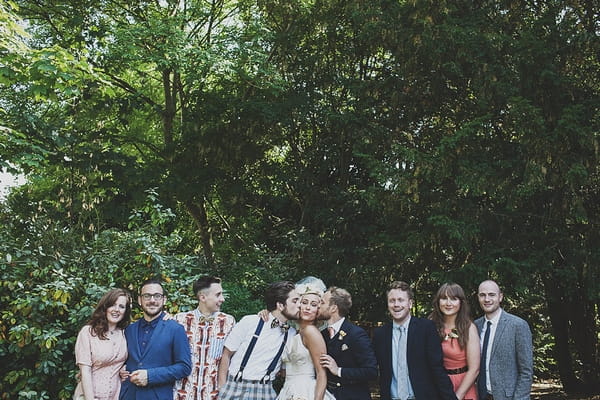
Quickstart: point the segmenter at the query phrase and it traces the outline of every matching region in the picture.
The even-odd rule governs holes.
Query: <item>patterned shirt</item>
[[[177,381],[174,387],[174,400],[216,400],[218,395],[217,386],[218,367],[222,356],[224,342],[235,323],[235,319],[230,315],[220,312],[215,313],[208,317],[204,317],[197,308],[193,311],[180,313],[174,317],[184,327],[189,341],[192,359],[192,372],[187,378]]]

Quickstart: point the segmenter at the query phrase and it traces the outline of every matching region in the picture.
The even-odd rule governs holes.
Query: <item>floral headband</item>
[[[296,289],[297,293],[301,296],[312,294],[322,297],[324,293],[324,291],[320,290],[320,289],[309,284],[298,284],[300,285],[296,285]]]

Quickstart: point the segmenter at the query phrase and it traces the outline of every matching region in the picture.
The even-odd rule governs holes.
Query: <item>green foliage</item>
[[[76,230],[69,230],[47,220],[28,221],[30,233],[38,229],[36,242],[31,242],[19,232],[20,226],[12,224],[5,209],[2,213],[0,276],[0,307],[2,311],[0,327],[0,354],[5,361],[0,368],[2,398],[15,398],[66,399],[71,397],[75,384],[74,344],[77,333],[89,317],[101,295],[112,287],[126,287],[135,295],[142,280],[151,277],[159,277],[164,281],[168,299],[167,310],[172,313],[195,308],[196,301],[190,291],[193,282],[199,275],[209,273],[198,258],[178,253],[179,238],[176,232],[166,229],[173,215],[170,210],[160,205],[154,191],[149,190],[146,205],[133,213],[130,221],[132,228],[128,231],[109,230],[100,232],[93,240],[81,240]],[[253,274],[246,274],[243,280],[231,280],[225,284],[227,299],[225,310],[239,317],[247,313],[254,313],[262,308],[262,301],[246,288],[259,286]],[[134,308],[134,316],[139,317],[140,311]]]
[[[11,194],[7,254],[21,263],[24,252],[44,271],[34,284],[44,287],[59,269],[71,280],[86,277],[103,289],[117,285],[134,289],[139,279],[157,274],[167,279],[172,312],[195,306],[187,292],[194,275],[208,271],[223,277],[231,296],[225,306],[233,315],[255,311],[265,282],[317,274],[329,284],[347,287],[355,296],[352,318],[376,322],[386,319],[383,291],[390,280],[405,279],[417,288],[419,314],[427,314],[430,295],[443,282],[454,279],[472,294],[480,280],[491,277],[497,280],[534,327],[538,376],[559,373],[568,391],[598,382],[598,282],[599,148],[597,7],[590,2],[557,1],[535,2],[392,2],[388,1],[200,2],[42,2],[26,0],[1,8],[0,69],[2,128],[0,159],[28,173],[31,181]],[[15,289],[26,299],[32,277],[21,270],[10,270],[27,289]]]

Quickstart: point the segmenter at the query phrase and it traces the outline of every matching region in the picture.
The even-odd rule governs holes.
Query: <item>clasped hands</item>
[[[146,386],[148,383],[148,374],[147,370],[141,369],[143,370],[137,370],[130,373],[123,368],[120,370],[119,375],[122,381],[129,379],[131,383],[135,384],[137,386]]]

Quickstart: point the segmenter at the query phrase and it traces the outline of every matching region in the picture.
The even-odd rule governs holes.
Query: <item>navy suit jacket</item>
[[[128,350],[128,358],[126,364],[126,370],[130,372],[140,369],[146,369],[148,373],[148,384],[144,387],[134,385],[128,380],[122,383],[119,400],[173,400],[173,386],[176,380],[186,377],[191,373],[191,353],[184,327],[174,320],[163,320],[161,315],[150,340],[142,354],[138,341],[138,332],[141,325],[139,320],[128,326],[125,331]]]
[[[371,341],[365,330],[359,327],[345,319],[336,335],[330,339],[326,329],[322,332],[327,346],[327,352],[336,362],[338,366],[342,368],[341,378],[334,375],[327,370],[328,382],[328,390],[339,400],[366,400],[371,399],[369,381],[377,378],[377,363]]]
[[[407,361],[410,381],[416,400],[457,400],[452,384],[443,366],[443,358],[440,338],[432,321],[427,319],[411,317],[408,329],[407,346]],[[387,324],[376,329],[374,335],[375,350],[379,367],[381,400],[391,400],[391,384],[393,371],[392,366],[392,323]]]

